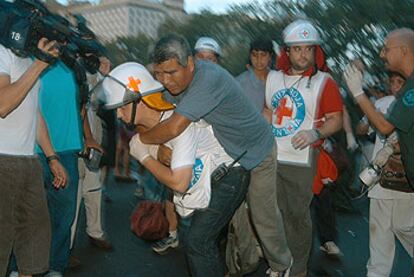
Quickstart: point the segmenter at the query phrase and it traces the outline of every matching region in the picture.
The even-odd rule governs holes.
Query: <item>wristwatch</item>
[[[322,139],[322,135],[319,130],[315,128],[314,130],[316,135],[317,140]]]
[[[46,161],[49,163],[53,160],[58,160],[58,161],[60,160],[58,155],[54,154],[46,157]]]

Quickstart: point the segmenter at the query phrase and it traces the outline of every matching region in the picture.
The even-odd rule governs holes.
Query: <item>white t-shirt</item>
[[[39,82],[38,80],[33,86],[30,91],[19,106],[14,110],[5,118],[0,118],[0,153],[10,155],[34,155],[34,150],[36,137],[37,121],[38,100]],[[18,80],[26,71],[32,63],[31,58],[18,58],[13,52],[1,45],[0,46],[0,75],[6,75],[10,76],[10,82],[12,83]]]
[[[210,184],[204,184],[209,187],[200,187],[204,185],[197,181],[205,177],[209,180],[210,173],[222,163],[230,164],[234,159],[227,155],[215,137],[209,125],[196,123],[192,123],[178,136],[164,144],[172,149],[171,165],[170,166],[172,170],[184,167],[193,167],[193,176],[187,193],[182,194],[174,191],[174,201],[176,205],[177,211],[181,216],[189,216],[196,209],[206,208],[209,204],[210,190]],[[162,120],[164,120],[172,115],[172,110],[163,114]],[[209,176],[204,176],[203,171],[207,174]],[[204,192],[199,191],[197,192],[194,190],[203,190]]]
[[[414,197],[414,193],[407,193],[386,189],[382,187],[378,184],[377,184],[369,191],[368,195],[370,198],[379,199],[409,199]],[[374,104],[377,110],[383,114],[386,114],[391,104],[395,99],[395,96],[387,96],[381,98],[377,100]],[[377,153],[384,145],[386,138],[377,131],[375,142],[372,159],[374,159]]]

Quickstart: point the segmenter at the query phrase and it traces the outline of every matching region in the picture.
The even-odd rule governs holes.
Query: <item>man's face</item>
[[[383,61],[384,61],[386,69],[393,71],[398,71],[399,66],[401,62],[401,58],[403,57],[402,52],[402,47],[401,42],[398,41],[396,37],[391,36],[391,37],[386,38],[383,48],[381,49],[380,56]]]
[[[389,89],[391,94],[395,96],[400,91],[403,86],[405,82],[405,81],[401,76],[397,75],[392,75],[389,79]]]
[[[216,54],[214,52],[205,50],[201,50],[203,51],[198,51],[195,55],[196,58],[200,60],[205,60],[210,61],[214,63],[217,63],[218,61]]]
[[[252,50],[250,54],[250,59],[252,66],[255,70],[260,71],[266,70],[269,66],[271,59],[271,54],[268,52],[260,50]]]
[[[290,62],[291,62],[291,67],[296,71],[302,72],[307,70],[308,69],[314,64],[315,54],[315,46],[313,45],[292,45],[288,53]]]
[[[177,59],[173,58],[159,64],[154,64],[154,74],[156,79],[161,82],[166,89],[173,95],[178,95],[182,92],[188,87],[192,80],[194,73],[194,63],[192,57],[188,57],[187,66],[180,65]]]
[[[132,102],[131,104],[130,102],[129,104],[122,106],[118,108],[117,109],[117,118],[121,119],[124,123],[130,123],[133,106]],[[136,122],[136,117],[135,120]]]

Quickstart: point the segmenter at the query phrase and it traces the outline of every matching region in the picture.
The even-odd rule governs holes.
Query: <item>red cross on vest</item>
[[[287,106],[286,105],[287,98],[286,97],[282,99],[281,99],[279,104],[277,108],[274,113],[276,116],[276,124],[280,125],[281,124],[282,124],[283,117],[287,117],[291,118],[291,117],[293,113],[293,109]]]

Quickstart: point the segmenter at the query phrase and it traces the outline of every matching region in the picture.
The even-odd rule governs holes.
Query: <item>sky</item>
[[[204,8],[208,8],[214,12],[217,13],[224,13],[229,6],[233,4],[239,4],[253,2],[257,2],[257,0],[184,0],[185,6],[185,10],[189,13],[194,13],[198,12]],[[58,2],[65,4],[67,3],[67,0],[58,0]],[[97,0],[90,0],[93,2],[100,2]],[[262,0],[259,1],[262,2]]]
[[[224,13],[229,6],[233,4],[239,4],[252,2],[256,2],[258,1],[250,0],[185,0],[185,10],[189,13],[199,12],[200,10],[204,8],[208,8],[217,13]]]

